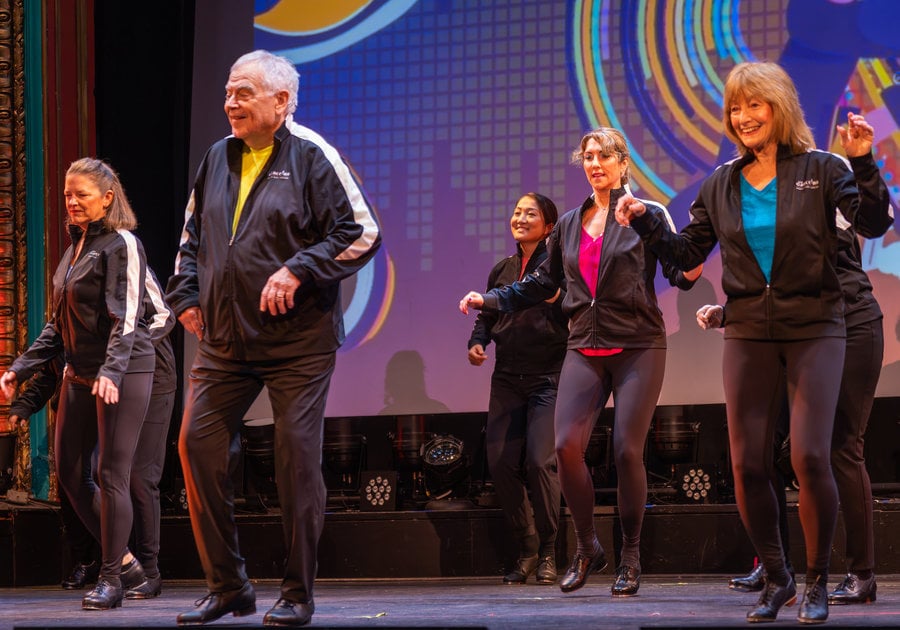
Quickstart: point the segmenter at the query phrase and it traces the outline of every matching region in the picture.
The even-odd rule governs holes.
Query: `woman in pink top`
[[[593,522],[594,486],[583,456],[597,418],[612,394],[615,404],[613,447],[618,480],[618,510],[624,539],[611,595],[619,597],[636,595],[640,584],[640,535],[648,487],[642,453],[664,376],[666,333],[654,286],[658,260],[633,231],[619,225],[609,210],[627,190],[630,155],[623,133],[613,128],[599,128],[585,135],[573,155],[575,162],[581,164],[593,192],[581,206],[564,214],[548,239],[548,257],[537,269],[519,282],[481,294],[472,291],[460,301],[460,309],[466,314],[469,307],[490,311],[511,312],[547,299],[563,288],[562,310],[570,320],[568,344],[560,378],[555,416],[555,442],[562,493],[570,510],[576,537],[576,552],[559,586],[566,593],[583,587],[589,573],[606,567],[606,555],[596,536]],[[685,274],[663,264],[663,272],[673,285],[688,290],[700,274],[702,266]],[[663,206],[647,201],[647,208],[661,216],[674,232],[670,217]]]

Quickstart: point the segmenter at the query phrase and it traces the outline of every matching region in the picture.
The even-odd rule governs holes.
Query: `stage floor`
[[[759,595],[729,591],[726,576],[645,576],[638,597],[613,600],[608,593],[613,577],[609,569],[593,577],[583,589],[565,596],[556,586],[504,586],[498,578],[390,580],[316,581],[316,609],[311,628],[467,627],[511,630],[544,628],[585,630],[597,628],[632,630],[643,628],[748,628],[745,615]],[[81,611],[80,592],[43,587],[0,588],[0,630],[19,628],[39,628],[174,627],[177,614],[193,608],[194,602],[206,593],[202,581],[173,581],[165,583],[162,597],[154,600],[125,602],[122,608],[109,611]],[[868,605],[831,607],[827,628],[861,627],[876,628],[900,627],[900,575],[878,576],[878,601]],[[262,627],[262,616],[278,597],[278,581],[253,581],[257,592],[258,613],[241,619],[228,616],[214,623],[212,627]],[[778,621],[765,627],[797,627],[797,605],[782,610]]]

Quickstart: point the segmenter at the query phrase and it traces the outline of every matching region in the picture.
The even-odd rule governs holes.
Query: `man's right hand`
[[[205,326],[201,309],[198,307],[190,307],[181,313],[178,317],[179,320],[187,332],[194,334],[201,341],[205,330]]]
[[[480,344],[476,344],[469,349],[468,354],[469,363],[475,366],[481,366],[488,357],[484,350],[483,346]]]

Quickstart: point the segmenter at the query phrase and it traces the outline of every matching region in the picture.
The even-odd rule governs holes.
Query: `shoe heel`
[[[233,617],[240,617],[252,615],[256,613],[256,607],[255,603],[247,607],[233,611]]]
[[[793,606],[796,602],[797,601],[797,597],[795,594],[792,598],[785,602],[785,607],[789,607]]]

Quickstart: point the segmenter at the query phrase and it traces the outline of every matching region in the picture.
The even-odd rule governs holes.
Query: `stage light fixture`
[[[432,500],[447,498],[465,481],[470,472],[470,463],[464,448],[463,441],[451,435],[437,435],[422,447],[422,459],[425,476],[425,484],[427,492]]]
[[[392,443],[393,463],[393,469],[398,471],[398,501],[402,506],[408,503],[414,506],[419,506],[427,501],[427,493],[425,487],[422,461],[423,453],[423,448],[426,438],[424,415],[401,415],[396,417],[396,429],[387,434]]]
[[[716,498],[716,479],[715,472],[698,464],[677,465],[675,472],[675,489],[682,500],[691,503],[711,503]]]
[[[333,418],[326,421],[323,443],[323,475],[326,484],[328,509],[333,510],[355,507],[360,485],[361,472],[367,465],[367,440],[365,435],[353,432],[352,418]]]
[[[696,461],[698,453],[700,423],[691,421],[679,415],[671,416],[658,415],[655,419],[652,432],[654,449],[657,458],[663,463],[674,464]]]
[[[361,476],[362,482],[359,489],[361,511],[392,511],[396,509],[397,493],[397,473],[393,471],[364,471]]]

